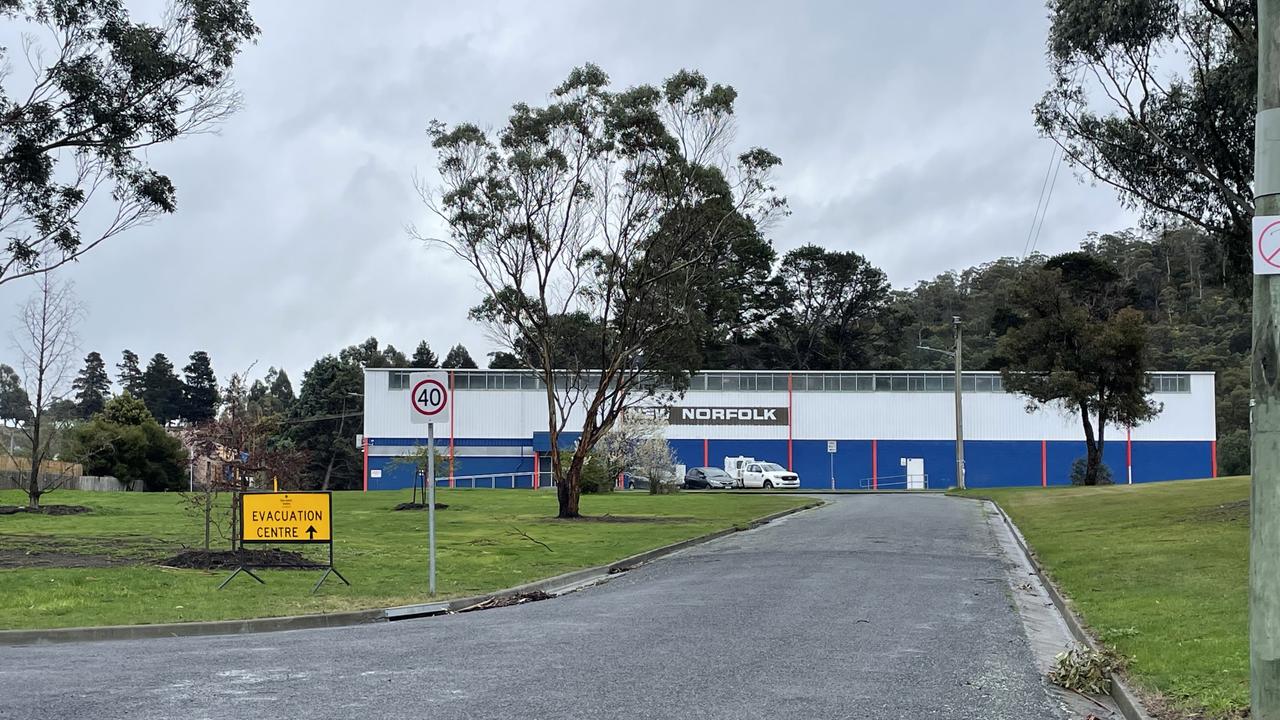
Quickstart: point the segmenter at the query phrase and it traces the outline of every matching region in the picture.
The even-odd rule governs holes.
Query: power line
[[[1051,172],[1054,170],[1054,162],[1058,152],[1057,146],[1055,145],[1048,164],[1046,170],[1033,216],[1024,244],[1024,248],[1022,253],[1022,257],[1026,257],[1030,248],[1033,234],[1037,226],[1037,219],[1040,217],[1041,207],[1045,200],[1045,192],[1049,182]]]
[[[1056,182],[1056,178],[1060,169],[1062,162],[1062,153],[1059,151],[1057,164],[1054,166],[1053,176],[1048,189],[1048,193],[1045,199],[1043,211],[1041,213],[1039,225],[1036,227],[1035,234],[1031,241],[1030,252],[1034,253],[1038,242],[1039,235],[1043,225]]]

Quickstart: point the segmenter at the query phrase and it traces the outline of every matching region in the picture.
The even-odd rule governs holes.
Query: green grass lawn
[[[1129,659],[1129,676],[1143,689],[1157,692],[1180,708],[1224,714],[1248,707],[1247,567],[1249,478],[1236,478],[1088,488],[1023,488],[971,490],[964,494],[993,499],[1013,518],[1046,569],[1097,636]]]
[[[239,576],[221,591],[215,589],[228,572],[165,569],[157,564],[185,547],[202,547],[203,524],[185,513],[178,494],[57,492],[44,497],[44,504],[78,504],[94,508],[92,513],[70,516],[20,514],[0,516],[0,568],[0,603],[0,629],[40,628],[246,618],[359,609],[427,601],[427,514],[423,511],[391,511],[393,504],[409,500],[409,492],[333,493],[335,565],[352,584],[350,588],[331,577],[315,596],[309,592],[322,571],[264,570],[265,586]],[[581,568],[611,562],[645,550],[733,526],[770,513],[813,502],[805,498],[765,495],[687,493],[657,496],[632,492],[582,497],[584,515],[645,516],[648,521],[623,523],[555,521],[555,494],[522,490],[441,490],[437,500],[450,506],[437,512],[438,597],[464,596],[503,588]],[[91,556],[101,567],[14,567],[70,555]],[[24,503],[25,496],[15,491],[0,492],[0,505]],[[517,534],[515,527],[549,546],[551,551]],[[324,545],[305,550],[322,558]],[[215,547],[228,547],[215,533]]]

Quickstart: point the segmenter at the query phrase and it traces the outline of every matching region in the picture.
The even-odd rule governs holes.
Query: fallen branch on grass
[[[527,534],[527,533],[515,526],[511,526],[514,531],[519,535],[532,542],[542,546],[550,552],[555,552],[548,545]]]

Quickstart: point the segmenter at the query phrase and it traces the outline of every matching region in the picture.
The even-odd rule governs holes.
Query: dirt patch
[[[132,558],[116,557],[104,554],[88,554],[38,550],[25,550],[14,548],[0,548],[0,569],[82,568],[102,568],[136,564],[137,560]]]
[[[677,524],[697,522],[697,518],[686,516],[633,516],[627,515],[617,516],[607,514],[600,516],[584,516],[572,519],[554,518],[545,518],[540,522],[563,523],[608,523],[625,524],[636,523],[659,524]]]
[[[405,502],[397,505],[393,508],[393,511],[416,510],[423,510],[427,509],[427,503],[423,502],[424,503]],[[450,505],[443,503],[436,502],[435,505],[435,510],[440,510],[447,509]]]
[[[72,537],[34,534],[2,534],[0,538],[0,569],[31,568],[65,568],[108,567],[143,564],[172,551],[172,546],[160,543],[150,538],[125,536],[111,537],[79,536]]]
[[[506,596],[496,597],[456,611],[462,613],[501,607],[505,607],[544,600],[555,597],[545,592],[535,591]]]
[[[186,550],[161,562],[162,566],[189,569],[215,570],[234,569],[240,567],[266,567],[280,569],[305,569],[309,570],[327,567],[298,553],[271,548],[258,550]]]
[[[1250,512],[1250,501],[1246,499],[1206,508],[1198,509],[1190,514],[1190,519],[1205,522],[1225,522],[1247,520]]]
[[[59,516],[80,514],[92,512],[92,509],[88,507],[75,505],[46,505],[38,508],[33,508],[25,506],[0,506],[0,515],[16,514],[22,512],[35,514],[39,514]]]

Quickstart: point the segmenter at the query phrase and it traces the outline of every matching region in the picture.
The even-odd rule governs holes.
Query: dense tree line
[[[918,347],[950,348],[953,317],[961,317],[965,331],[964,363],[968,369],[1001,370],[1009,367],[1008,343],[1000,343],[1032,301],[1019,287],[1053,260],[1037,253],[1025,258],[1007,257],[963,270],[948,272],[904,290],[889,290],[884,274],[856,254],[808,247],[786,254],[771,281],[792,291],[776,295],[775,306],[764,309],[750,331],[733,337],[708,357],[706,367],[833,370],[882,369],[946,369],[951,360]],[[1235,294],[1232,272],[1221,261],[1217,239],[1197,228],[1186,227],[1144,234],[1128,232],[1089,236],[1079,252],[1113,269],[1116,302],[1141,314],[1147,367],[1164,371],[1216,371],[1220,470],[1228,474],[1248,471],[1249,350],[1252,337],[1248,301]]]

